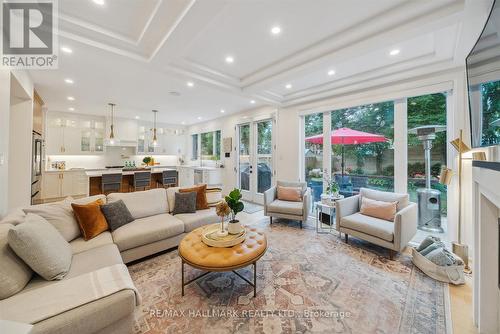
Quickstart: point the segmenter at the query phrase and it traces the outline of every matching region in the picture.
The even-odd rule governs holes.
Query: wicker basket
[[[451,283],[455,285],[465,284],[464,271],[464,265],[448,266],[439,266],[429,260],[418,252],[416,249],[412,248],[412,262],[427,275],[436,280],[447,283]],[[453,254],[457,259],[461,261],[455,254]]]

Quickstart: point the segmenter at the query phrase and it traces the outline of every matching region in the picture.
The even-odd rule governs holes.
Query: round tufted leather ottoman
[[[202,277],[211,272],[232,271],[241,278],[254,287],[254,297],[256,294],[256,262],[265,254],[267,247],[267,240],[265,234],[259,230],[253,227],[247,227],[247,234],[246,238],[242,243],[232,247],[222,248],[208,246],[202,242],[201,234],[205,227],[200,227],[187,234],[179,244],[178,251],[182,261],[182,295],[184,295],[184,287],[194,281]],[[186,263],[195,268],[200,269],[208,271],[207,272],[187,282],[184,282],[184,264]],[[253,284],[234,270],[245,267],[253,264],[254,274],[254,281]]]

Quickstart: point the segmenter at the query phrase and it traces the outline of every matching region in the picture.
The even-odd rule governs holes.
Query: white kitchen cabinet
[[[194,184],[194,169],[190,167],[179,167],[178,171],[179,181],[179,186],[182,187],[186,187],[193,186]]]
[[[42,195],[42,200],[46,200],[62,198],[69,196],[79,196],[87,194],[88,190],[88,179],[83,171],[63,171],[59,172],[48,172],[43,174],[42,181],[42,187],[41,191]]]
[[[79,115],[67,113],[49,112],[47,116],[46,147],[46,155],[74,155],[99,154],[104,152],[104,126],[105,122],[103,117],[93,116]]]

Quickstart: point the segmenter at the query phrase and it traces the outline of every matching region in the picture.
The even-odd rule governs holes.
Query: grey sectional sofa
[[[109,202],[123,200],[134,217],[134,221],[111,232],[107,231],[88,241],[80,237],[69,242],[73,252],[72,264],[69,272],[63,280],[65,280],[106,267],[130,262],[177,246],[184,235],[198,227],[219,221],[214,208],[203,210],[190,214],[171,215],[174,205],[176,188],[169,188],[130,193],[118,193],[110,194],[106,197],[102,195],[90,197],[82,201],[92,201],[99,198]],[[131,333],[133,327],[136,296],[133,290],[123,290],[108,296],[66,311],[62,313],[34,324],[32,333],[62,334],[111,333]],[[50,284],[57,284],[61,281],[47,281],[34,274],[24,289],[15,295],[0,301],[0,320],[12,320],[19,321],[19,319],[3,319],[2,314],[2,302],[14,297]],[[22,223],[24,214],[20,209],[6,217],[0,224],[10,224],[9,226]],[[29,303],[40,303],[36,294],[31,294]],[[24,305],[14,305],[22,315]]]

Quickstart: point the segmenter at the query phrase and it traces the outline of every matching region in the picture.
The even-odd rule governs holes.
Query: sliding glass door
[[[238,125],[237,131],[238,139],[237,175],[239,188],[242,190],[243,199],[249,201],[259,203],[263,203],[263,193],[270,188],[273,184],[274,169],[273,164],[273,156],[274,148],[272,131],[274,123],[272,119],[267,119]]]

